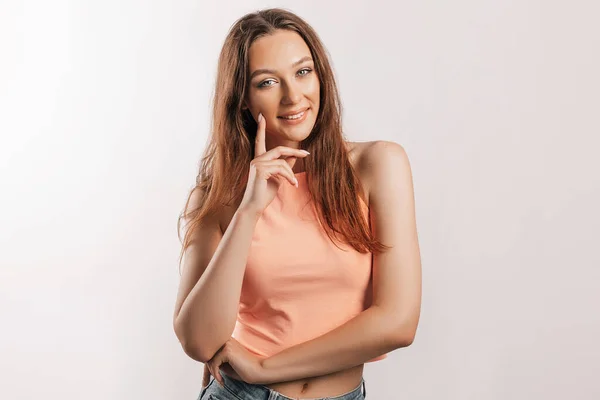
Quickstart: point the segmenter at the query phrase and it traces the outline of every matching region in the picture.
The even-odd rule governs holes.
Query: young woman
[[[343,139],[340,100],[327,53],[314,30],[299,17],[284,9],[269,9],[246,15],[233,24],[220,53],[212,119],[212,133],[198,176],[179,221],[184,220],[186,229],[180,259],[185,261],[174,312],[174,329],[187,355],[205,364],[205,374],[199,399],[323,399],[352,400],[365,398],[364,363],[385,358],[388,352],[412,344],[420,316],[421,290],[421,269],[415,217],[411,169],[403,146],[389,141],[351,143]]]

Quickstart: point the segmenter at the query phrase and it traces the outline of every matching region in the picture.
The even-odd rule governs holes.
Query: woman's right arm
[[[189,246],[184,254],[183,269],[173,317],[174,330],[186,354],[196,360],[204,363],[211,359],[214,355],[231,336],[235,326],[240,300],[243,277],[253,234],[259,215],[250,208],[239,207],[235,213],[225,232],[221,232],[218,218],[214,216],[206,218],[196,231]],[[190,209],[198,208],[201,195],[194,192],[189,203]]]
[[[217,215],[207,217],[195,232],[190,245],[184,254],[185,260],[173,320],[174,330],[186,353],[193,359],[205,363],[229,340],[234,330],[238,312],[245,269],[255,227],[262,213],[275,197],[284,179],[297,186],[297,182],[292,169],[298,157],[306,157],[309,152],[284,146],[278,146],[268,151],[266,149],[266,121],[259,113],[255,149],[255,157],[250,163],[248,181],[243,198],[225,232],[222,235]],[[192,193],[189,204],[190,209],[197,209],[201,205],[202,193]]]

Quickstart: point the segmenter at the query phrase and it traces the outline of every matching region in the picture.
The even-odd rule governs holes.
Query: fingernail
[[[259,112],[258,118],[258,122],[261,122],[263,117],[261,112],[260,114]]]
[[[298,186],[298,182],[297,178],[294,178],[296,188],[300,187]]]
[[[311,154],[309,152],[303,149],[301,151],[305,152],[307,154]]]

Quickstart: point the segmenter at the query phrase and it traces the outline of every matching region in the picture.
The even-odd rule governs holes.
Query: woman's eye
[[[258,85],[259,89],[261,87],[272,86],[270,85],[266,85],[264,84],[273,80],[267,80],[265,81],[264,81]]]
[[[298,74],[300,74],[300,76],[305,76],[309,74],[309,73],[313,70],[309,68],[305,68],[298,71]],[[267,85],[267,83],[273,81],[272,79],[269,79],[262,82],[257,86],[260,88],[267,87],[273,85]],[[300,73],[303,72],[307,72],[303,74]]]
[[[301,75],[303,76],[306,75],[312,71],[310,68],[305,68],[301,70],[300,69],[299,73],[305,71],[306,71],[306,74]]]

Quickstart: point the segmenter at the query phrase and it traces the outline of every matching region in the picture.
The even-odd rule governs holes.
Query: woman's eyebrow
[[[251,80],[256,76],[265,73],[270,74],[268,73],[275,74],[277,71],[269,69],[258,69],[254,71],[253,71],[250,77],[250,81]],[[310,56],[306,56],[291,64],[291,68],[292,68],[307,61],[312,61],[312,59]]]

